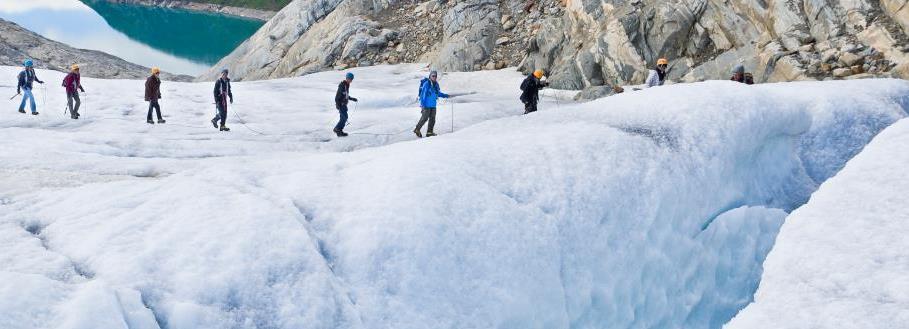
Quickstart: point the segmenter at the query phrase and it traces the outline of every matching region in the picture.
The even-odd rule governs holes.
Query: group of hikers
[[[18,74],[17,95],[23,95],[19,108],[20,113],[26,113],[25,109],[27,101],[30,104],[32,115],[39,115],[33,91],[33,83],[45,84],[37,76],[33,67],[33,61],[29,59],[24,61],[24,70]],[[71,65],[71,70],[64,79],[62,85],[66,89],[67,103],[67,108],[72,119],[78,119],[80,115],[78,113],[81,103],[78,91],[85,93],[85,89],[81,86],[80,71],[78,64]]]
[[[665,58],[661,58],[657,60],[655,68],[650,70],[647,78],[645,81],[645,87],[648,88],[660,86],[664,85],[667,76],[669,72],[668,65],[669,67],[669,61]],[[730,80],[733,81],[750,85],[754,84],[753,75],[745,72],[745,68],[743,64],[738,64],[734,66]]]
[[[427,78],[421,80],[418,94],[421,111],[421,115],[413,132],[418,138],[437,136],[435,129],[438,99],[455,97],[441,91],[437,71],[432,70]],[[226,124],[228,105],[233,103],[233,98],[228,69],[224,68],[215,83],[213,94],[217,112],[211,122],[214,127],[220,131],[230,131]],[[520,100],[524,105],[524,115],[538,111],[539,91],[550,85],[545,79],[543,70],[535,70],[524,79],[520,86],[521,93]],[[350,87],[355,77],[353,73],[346,73],[345,78],[339,85],[335,97],[335,105],[339,115],[339,120],[332,131],[339,137],[349,136],[344,130],[348,120],[348,105],[350,101],[358,102],[358,99],[350,95]],[[19,109],[19,113],[25,113],[26,102],[29,101],[33,115],[38,115],[35,99],[32,91],[34,82],[44,84],[35,74],[33,61],[29,59],[24,61],[24,69],[18,76],[17,95],[23,95]],[[162,118],[160,103],[161,91],[160,69],[154,66],[145,84],[145,101],[149,103],[147,117],[147,124],[154,124],[153,111],[157,114],[157,123],[162,124],[167,121]],[[67,99],[67,109],[72,119],[80,119],[79,110],[81,102],[79,92],[86,92],[81,83],[79,66],[74,64],[61,85],[65,88]],[[648,88],[664,85],[669,71],[669,63],[667,59],[659,58],[654,69],[650,70],[644,86]],[[744,65],[738,64],[733,68],[730,80],[750,85],[754,83],[752,75],[745,72]],[[424,125],[428,126],[425,135],[421,132]],[[616,88],[616,92],[622,92],[621,88]]]

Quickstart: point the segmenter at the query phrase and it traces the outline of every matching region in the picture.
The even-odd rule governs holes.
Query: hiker
[[[421,116],[413,132],[418,138],[422,138],[421,130],[424,124],[428,123],[426,137],[432,137],[437,135],[434,132],[437,110],[437,102],[439,97],[444,98],[450,98],[449,94],[441,93],[438,81],[438,72],[432,69],[428,78],[424,78],[421,82],[419,93],[419,97],[421,108]]]
[[[549,83],[541,80],[544,75],[543,70],[536,70],[523,81],[520,87],[522,93],[520,99],[525,106],[525,110],[524,114],[528,114],[537,111],[537,108],[539,100],[539,91],[544,88],[549,86]]]
[[[356,98],[350,96],[349,91],[350,85],[354,79],[354,74],[349,72],[345,74],[345,79],[340,83],[335,97],[335,104],[339,114],[339,121],[334,128],[333,131],[339,137],[345,137],[349,135],[343,131],[346,125],[348,118],[348,102],[350,101],[359,102]]]
[[[655,69],[651,70],[645,84],[647,88],[655,87],[664,85],[666,77],[668,71],[667,69],[669,64],[667,58],[660,58],[657,62]]]
[[[161,99],[161,95],[160,88],[161,82],[159,78],[160,69],[154,66],[151,70],[151,74],[147,79],[145,85],[145,101],[149,102],[149,106],[147,116],[147,124],[156,124],[152,119],[153,108],[156,111],[158,124],[162,124],[166,122],[162,117],[159,102],[158,100]]]
[[[217,110],[217,114],[211,121],[214,127],[222,131],[231,131],[226,125],[228,101],[228,97],[231,104],[233,103],[233,98],[231,89],[228,69],[224,68],[221,73],[221,77],[216,82],[213,92]]]
[[[80,73],[80,67],[76,64],[71,65],[71,71],[64,79],[62,84],[66,91],[67,95],[67,106],[72,119],[78,119],[81,115],[78,113],[81,102],[78,91],[85,92],[85,91],[81,84]]]
[[[26,101],[29,100],[33,115],[38,115],[34,96],[32,92],[33,86],[33,81],[41,84],[45,83],[37,77],[33,68],[33,62],[30,58],[24,61],[24,70],[18,74],[17,95],[18,95],[25,91],[18,111],[24,114],[25,112]]]
[[[737,64],[732,71],[732,76],[729,80],[750,85],[754,84],[753,77],[752,73],[745,73],[745,69],[743,64]]]

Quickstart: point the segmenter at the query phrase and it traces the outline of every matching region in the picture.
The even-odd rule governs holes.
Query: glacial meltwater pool
[[[157,66],[166,71],[179,74],[198,75],[213,65],[255,32],[265,22],[225,15],[185,10],[113,3],[103,0],[0,0],[0,18],[16,23],[47,38],[79,48],[103,51],[144,66]]]

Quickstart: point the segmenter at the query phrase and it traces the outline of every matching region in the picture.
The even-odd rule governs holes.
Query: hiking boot
[[[438,135],[436,134],[434,134],[436,133],[429,131],[431,132],[427,132],[426,137],[433,137]]]
[[[39,112],[35,111],[37,112],[32,112],[32,115],[39,115]]]
[[[346,137],[350,135],[346,133],[341,130],[336,130],[335,132],[338,137]]]
[[[416,129],[413,131],[418,138],[423,138],[423,136],[420,131],[421,130]]]
[[[23,109],[19,109],[18,112],[21,113],[25,114],[27,112]]]
[[[167,120],[159,119],[157,123],[159,124],[163,124],[167,122],[165,121]]]
[[[214,119],[212,119],[211,122],[214,128],[218,129],[219,127],[218,123],[218,119],[216,118]]]
[[[147,120],[148,125],[149,124],[153,124],[152,125],[156,123],[152,120]]]
[[[230,129],[225,125],[221,125],[219,129],[221,130],[219,131],[230,131]]]

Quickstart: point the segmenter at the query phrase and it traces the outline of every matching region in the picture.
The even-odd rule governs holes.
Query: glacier
[[[790,214],[778,237],[778,241],[765,263],[765,270],[755,301],[724,328],[902,328],[909,322],[909,260],[906,256],[909,214],[906,210],[909,177],[905,173],[905,166],[909,161],[909,120],[903,119],[885,130],[835,176],[824,183],[807,204]]]
[[[573,103],[569,92],[546,90],[541,112],[525,116],[517,99],[522,76],[513,70],[444,74],[442,90],[463,95],[440,106],[437,137],[418,140],[409,133],[417,118],[415,87],[426,72],[421,65],[358,67],[351,94],[362,101],[351,109],[350,138],[332,139],[330,128],[338,116],[331,102],[343,72],[325,72],[298,78],[235,83],[230,133],[219,133],[206,122],[213,113],[210,83],[164,83],[162,105],[168,124],[146,125],[141,81],[85,79],[83,119],[71,121],[61,114],[64,95],[53,87],[35,90],[43,115],[0,114],[0,195],[0,328],[720,328],[751,302],[764,274],[763,265],[789,212],[795,211],[884,128],[905,117],[909,108],[909,82],[898,80],[799,82],[748,86],[722,81],[675,85],[626,93],[587,103]],[[58,81],[62,73],[38,71],[43,80]],[[1,67],[0,74],[14,76],[17,68]],[[11,86],[0,86],[0,93],[13,93]]]

